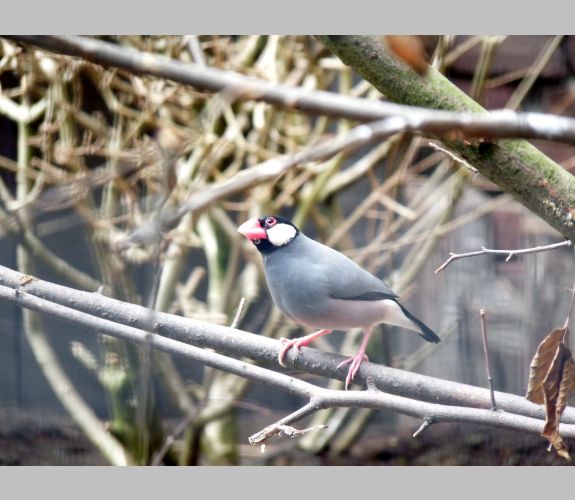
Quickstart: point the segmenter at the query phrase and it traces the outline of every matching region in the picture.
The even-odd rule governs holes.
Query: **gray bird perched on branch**
[[[374,324],[385,323],[415,331],[427,341],[436,343],[441,340],[434,332],[399,303],[397,295],[382,281],[359,266],[343,254],[307,237],[287,219],[277,216],[266,216],[249,220],[239,226],[238,231],[251,241],[262,255],[266,279],[274,302],[283,314],[297,323],[320,330],[298,339],[281,339],[283,346],[278,357],[279,363],[284,366],[284,356],[291,347],[298,349],[333,331],[359,327],[363,328],[364,333],[360,348],[354,356],[342,362],[338,367],[350,364],[345,384],[347,389],[366,357],[365,352]]]

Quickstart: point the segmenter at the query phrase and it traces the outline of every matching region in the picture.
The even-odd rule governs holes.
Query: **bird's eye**
[[[258,245],[261,241],[261,239],[257,238],[255,239],[253,239],[252,242],[256,245]]]
[[[277,222],[277,220],[273,217],[267,217],[265,221],[265,222],[267,226],[272,226],[276,224]]]

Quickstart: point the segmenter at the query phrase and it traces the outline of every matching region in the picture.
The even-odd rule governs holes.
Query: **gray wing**
[[[316,263],[321,266],[325,267],[325,273],[328,283],[328,293],[331,298],[346,300],[375,301],[386,299],[394,299],[398,297],[389,286],[341,253],[306,237],[306,246],[313,256]]]

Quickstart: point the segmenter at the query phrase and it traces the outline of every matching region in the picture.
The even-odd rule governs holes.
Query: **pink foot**
[[[345,360],[336,367],[339,368],[347,364],[351,364],[350,365],[346,379],[345,389],[347,390],[351,382],[355,376],[361,365],[363,361],[369,360],[365,354],[365,351],[371,335],[372,333],[372,327],[364,329],[364,334],[359,348],[356,354],[352,357]]]
[[[286,354],[289,349],[294,348],[298,350],[302,347],[306,346],[314,340],[320,337],[328,334],[332,332],[332,330],[327,329],[323,329],[298,339],[293,339],[281,338],[280,340],[283,345],[278,355],[278,361],[280,365],[285,367],[284,359]]]
[[[350,363],[350,366],[346,378],[345,389],[347,390],[353,379],[360,367],[363,361],[368,361],[368,356],[360,352],[359,352],[354,356],[349,358],[338,364],[337,369]]]
[[[305,339],[295,339],[291,340],[286,338],[281,338],[280,340],[283,345],[278,355],[278,361],[281,366],[286,367],[284,360],[287,351],[293,347],[297,350],[299,350],[301,346],[306,346],[308,342],[300,342]]]

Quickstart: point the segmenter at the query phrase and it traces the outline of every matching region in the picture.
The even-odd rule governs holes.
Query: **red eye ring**
[[[276,224],[277,222],[277,221],[273,216],[272,218],[271,216],[266,218],[265,223],[268,226],[272,226]]]

